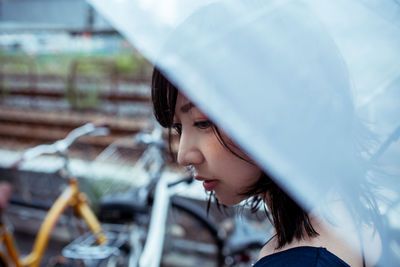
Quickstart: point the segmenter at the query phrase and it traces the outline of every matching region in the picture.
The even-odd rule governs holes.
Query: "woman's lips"
[[[205,190],[210,191],[214,190],[218,182],[218,180],[208,179],[196,176],[195,178],[196,180],[203,181],[203,185],[205,189]]]

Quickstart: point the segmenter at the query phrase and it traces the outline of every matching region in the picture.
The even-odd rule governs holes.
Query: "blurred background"
[[[112,134],[122,135],[135,132],[146,126],[145,122],[151,114],[149,102],[149,83],[152,67],[142,56],[83,0],[58,0],[54,1],[40,0],[29,1],[19,0],[15,1],[0,1],[0,62],[1,114],[1,140],[3,148],[19,149],[44,141],[53,141],[62,137],[64,133],[88,121],[92,121],[98,118],[112,122]],[[112,140],[106,139],[99,146],[107,145]]]
[[[69,131],[88,122],[100,121],[109,124],[111,132],[108,136],[80,138],[70,149],[71,171],[84,180],[80,183],[93,204],[100,198],[106,186],[112,183],[116,186],[124,187],[124,181],[111,182],[119,175],[111,168],[101,176],[102,183],[85,183],[85,179],[94,175],[96,168],[92,164],[101,151],[118,139],[132,135],[147,128],[151,114],[151,108],[149,100],[149,87],[152,67],[145,58],[141,55],[92,8],[83,0],[1,0],[0,6],[0,180],[6,180],[13,185],[13,195],[29,201],[53,202],[66,182],[56,172],[62,164],[58,156],[41,157],[32,162],[27,162],[21,171],[11,171],[8,166],[27,148],[44,143],[51,143],[66,136]],[[15,228],[18,241],[23,254],[31,249],[34,237],[46,212],[13,205],[9,206],[7,214]],[[125,138],[117,144],[124,156],[118,162],[127,166],[132,165],[140,152],[131,138]],[[60,252],[61,248],[70,241],[62,226],[54,234],[50,248],[54,248],[54,253]],[[120,177],[127,179],[128,170]],[[132,183],[125,181],[125,188]]]

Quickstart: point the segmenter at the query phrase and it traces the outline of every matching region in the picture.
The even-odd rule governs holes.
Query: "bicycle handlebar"
[[[95,135],[93,136],[107,135],[109,132],[109,130],[104,123],[87,123],[73,130],[63,139],[61,139],[51,144],[44,144],[33,147],[26,150],[20,157],[20,158],[11,165],[11,168],[16,169],[25,161],[30,160],[39,156],[45,154],[66,153],[69,147],[80,137],[86,135]]]
[[[193,176],[191,175],[186,177],[185,177],[173,182],[168,183],[168,188],[170,188],[182,183],[191,184],[194,180]]]
[[[150,145],[156,146],[160,148],[165,148],[166,146],[164,139],[162,137],[162,129],[160,125],[156,124],[155,123],[153,131],[150,133],[139,133],[135,135],[135,141],[139,144],[147,146],[152,146]]]

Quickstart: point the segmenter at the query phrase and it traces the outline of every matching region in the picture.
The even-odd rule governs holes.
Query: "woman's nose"
[[[200,148],[197,143],[197,140],[191,136],[182,134],[179,143],[177,159],[178,164],[183,165],[181,166],[197,165],[202,163],[204,159],[204,158],[201,152]]]

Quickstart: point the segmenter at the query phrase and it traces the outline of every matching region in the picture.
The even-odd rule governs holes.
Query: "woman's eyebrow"
[[[180,109],[182,113],[186,113],[195,106],[190,102],[186,104],[181,107]]]

